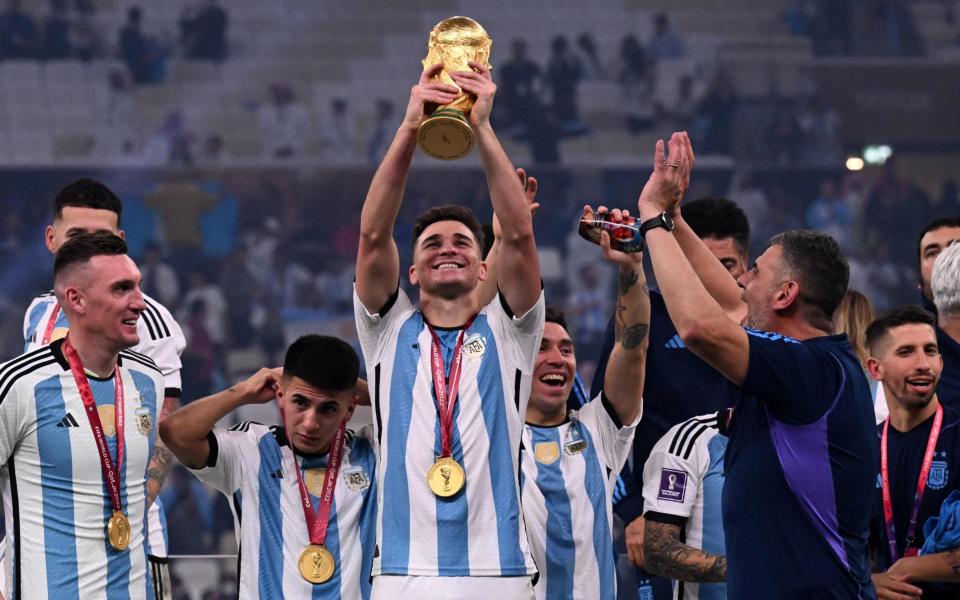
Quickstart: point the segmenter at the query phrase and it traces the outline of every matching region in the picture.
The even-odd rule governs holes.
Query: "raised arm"
[[[485,279],[481,281],[477,288],[479,299],[478,306],[486,306],[496,297],[498,284],[497,280],[499,256],[501,243],[502,231],[498,217],[494,212],[492,226],[494,238],[489,252],[485,260],[487,267],[487,274]],[[536,178],[527,176],[523,168],[517,168],[516,171],[522,185],[531,215],[535,214],[540,205],[535,199],[538,188],[538,182]]]
[[[360,239],[356,267],[356,288],[359,299],[368,310],[378,311],[396,290],[399,282],[399,256],[393,233],[404,192],[407,176],[416,146],[417,129],[427,115],[425,105],[430,104],[448,104],[456,98],[458,90],[453,86],[434,82],[430,79],[443,68],[438,63],[423,72],[417,85],[413,86],[404,119],[373,178],[362,209],[360,224]]]
[[[489,120],[496,88],[488,69],[479,63],[471,62],[472,71],[451,73],[451,77],[464,90],[477,96],[477,100],[470,114],[470,122],[474,131],[494,211],[500,222],[502,233],[498,258],[498,285],[501,293],[512,311],[518,315],[522,315],[535,305],[541,294],[541,280],[533,231],[532,218],[523,188],[518,182],[515,169],[496,136]]]
[[[674,219],[675,225],[674,236],[691,265],[708,292],[734,322],[740,322],[746,313],[746,306],[741,297],[741,289],[730,273],[697,235],[682,217],[682,210],[678,210]]]
[[[741,385],[746,376],[749,359],[749,344],[745,330],[735,322],[710,294],[683,251],[674,233],[659,227],[646,232],[646,245],[669,315],[686,346],[737,385]],[[670,165],[666,161],[663,141],[657,141],[654,160],[654,171],[641,193],[638,206],[642,221],[646,221],[664,212],[673,214],[679,204],[684,190],[682,169],[689,168],[693,160],[692,148],[685,133],[674,133],[670,140]]]
[[[269,402],[275,397],[277,385],[280,378],[280,369],[268,369],[264,368],[248,379],[214,395],[195,401],[165,418],[160,424],[159,431],[160,437],[180,462],[189,468],[198,469],[206,466],[210,453],[208,435],[220,419],[241,406],[248,404]]]
[[[603,230],[600,244],[604,259],[616,265],[618,269],[618,295],[615,311],[615,342],[609,357],[603,385],[604,394],[616,411],[621,423],[631,425],[641,413],[650,317],[650,303],[642,261],[642,253],[625,253],[611,249],[609,233]],[[629,217],[629,212],[616,209],[610,213],[609,219],[618,223]],[[583,212],[583,218],[590,218],[593,210],[587,205]],[[606,207],[599,207],[598,214],[607,213]]]
[[[645,570],[653,574],[688,582],[713,583],[726,581],[727,565],[726,556],[712,554],[680,542],[680,526],[668,523],[654,521],[647,519],[645,525],[643,553]]]

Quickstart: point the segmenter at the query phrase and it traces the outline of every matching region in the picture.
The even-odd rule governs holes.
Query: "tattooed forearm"
[[[629,326],[624,329],[620,337],[621,344],[625,350],[631,350],[640,346],[646,338],[649,327],[646,323],[641,323]]]
[[[626,294],[628,290],[636,284],[639,280],[639,275],[635,270],[630,270],[626,272],[620,271],[618,279],[618,284],[619,294],[622,295]]]
[[[644,550],[645,568],[648,572],[688,582],[712,583],[726,581],[727,564],[725,556],[711,554],[679,542],[680,526],[646,520],[644,539]]]
[[[155,443],[154,450],[146,471],[147,487],[147,505],[150,505],[159,493],[172,464],[173,455],[158,436]],[[169,397],[164,399],[158,420],[161,421],[177,410],[178,402],[176,398]]]

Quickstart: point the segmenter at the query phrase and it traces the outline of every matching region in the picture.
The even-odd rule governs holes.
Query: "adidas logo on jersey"
[[[685,344],[680,337],[679,334],[675,334],[671,339],[667,341],[664,347],[672,349],[680,349],[685,348]]]
[[[57,423],[57,427],[63,428],[66,427],[79,427],[78,423],[71,413],[66,413],[68,414]]]
[[[278,479],[283,478],[283,474],[282,469],[277,469],[275,472],[271,473],[271,478]]]

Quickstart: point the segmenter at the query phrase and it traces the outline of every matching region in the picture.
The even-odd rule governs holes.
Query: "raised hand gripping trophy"
[[[455,16],[441,21],[431,31],[428,43],[428,54],[422,62],[425,68],[441,62],[444,68],[435,76],[434,81],[456,86],[449,73],[455,71],[471,71],[468,63],[472,61],[489,66],[489,58],[492,40],[481,25],[469,17]],[[438,107],[418,128],[418,143],[421,149],[431,157],[443,160],[459,159],[469,154],[474,146],[474,134],[466,116],[476,101],[473,95],[463,91],[452,103]]]

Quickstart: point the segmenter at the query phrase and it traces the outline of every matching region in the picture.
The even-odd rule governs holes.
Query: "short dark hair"
[[[569,333],[569,328],[563,310],[555,306],[545,306],[545,322],[550,323],[555,323],[561,326]]]
[[[922,252],[921,243],[924,236],[928,233],[946,227],[956,227],[960,228],[960,215],[949,215],[936,218],[927,223],[921,231],[917,239],[916,245],[917,253],[917,257],[918,265],[922,260]]]
[[[818,231],[799,229],[777,234],[770,239],[768,246],[779,245],[783,251],[783,262],[792,277],[796,279],[800,286],[801,311],[804,318],[813,326],[824,331],[833,331],[832,316],[842,300],[847,289],[849,278],[849,266],[847,260],[836,241],[830,236]]]
[[[93,179],[83,178],[69,184],[58,192],[54,201],[54,219],[61,218],[64,207],[77,207],[108,210],[117,214],[117,222],[119,227],[122,214],[122,204],[120,200],[106,185]]]
[[[69,238],[56,253],[54,263],[54,279],[66,269],[73,265],[87,262],[95,256],[106,255],[110,256],[117,255],[124,255],[128,253],[128,247],[123,239],[109,232],[94,232],[90,233],[82,233]]]
[[[414,225],[412,247],[415,251],[418,239],[425,229],[434,223],[442,221],[457,221],[464,224],[473,234],[478,245],[478,250],[482,253],[485,246],[485,236],[480,223],[469,208],[457,205],[444,205],[428,209],[418,216]]]
[[[742,254],[746,254],[749,248],[750,228],[749,222],[745,213],[735,202],[723,197],[704,197],[683,206],[682,211],[683,218],[699,238],[715,238],[719,239],[732,238]]]
[[[283,369],[283,377],[297,377],[316,389],[331,392],[340,392],[354,388],[359,374],[359,359],[355,350],[346,342],[336,337],[312,334],[300,337],[290,345],[286,353]]]
[[[936,317],[930,312],[915,304],[908,304],[895,307],[883,313],[878,317],[867,327],[865,336],[867,348],[873,353],[880,340],[886,336],[890,329],[904,325],[913,324],[923,324],[935,327]]]

